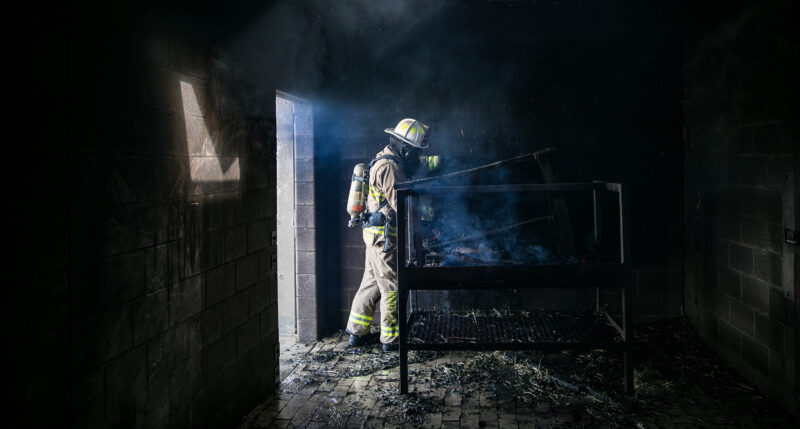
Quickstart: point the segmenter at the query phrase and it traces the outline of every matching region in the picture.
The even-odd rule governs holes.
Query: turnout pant
[[[380,300],[381,324],[380,342],[385,343],[394,343],[398,341],[397,284],[397,254],[395,250],[383,254],[383,239],[378,242],[365,234],[366,250],[364,274],[359,288],[353,301],[347,327],[350,332],[359,335],[369,334],[369,327],[375,312],[376,305]]]

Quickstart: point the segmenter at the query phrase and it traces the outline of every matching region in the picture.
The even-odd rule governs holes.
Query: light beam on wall
[[[190,173],[192,182],[230,182],[239,181],[240,177],[239,157],[221,160],[211,136],[192,84],[188,82],[180,81],[181,93],[187,140],[187,145],[190,162]]]

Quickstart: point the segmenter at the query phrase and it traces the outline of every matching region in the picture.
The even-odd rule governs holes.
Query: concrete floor
[[[607,397],[576,392],[554,382],[559,370],[573,365],[592,366],[592,360],[570,354],[539,355],[537,373],[505,354],[462,352],[412,354],[410,396],[398,395],[397,353],[382,354],[377,345],[348,349],[343,331],[313,343],[282,345],[281,366],[282,381],[276,396],[268,398],[241,421],[240,428],[305,428],[340,427],[371,428],[392,427],[461,428],[564,427],[747,427],[794,428],[796,424],[789,415],[738,376],[719,365],[718,359],[707,351],[691,333],[676,335],[681,341],[659,350],[661,332],[675,329],[654,328],[648,337],[642,337],[636,369],[637,394],[631,406],[616,401],[612,391]],[[674,370],[676,357],[688,361],[676,377]],[[618,373],[609,369],[609,379],[616,385]],[[513,384],[523,377],[531,378],[529,384]],[[675,354],[662,359],[655,354]]]

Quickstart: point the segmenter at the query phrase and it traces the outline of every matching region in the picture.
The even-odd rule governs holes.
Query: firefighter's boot
[[[348,329],[346,328],[345,330],[347,334],[349,334],[348,346],[353,347],[361,346],[361,345],[365,344],[366,341],[364,336],[359,335],[352,332]]]

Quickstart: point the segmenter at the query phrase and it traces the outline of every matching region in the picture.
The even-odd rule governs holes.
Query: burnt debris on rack
[[[577,183],[546,182],[558,179],[548,165],[540,162],[555,151],[550,149],[490,164],[487,168],[527,159],[538,159],[544,183],[455,186],[442,185],[450,178],[479,171],[480,167],[446,175],[398,184],[398,256],[400,387],[402,393],[408,393],[408,350],[574,350],[601,349],[621,351],[624,357],[622,377],[627,395],[633,395],[633,366],[631,352],[632,326],[630,302],[631,277],[628,258],[627,203],[622,184],[598,181]],[[547,215],[526,213],[521,222],[510,222],[507,229],[544,228],[552,231],[552,242],[565,252],[537,260],[516,260],[496,249],[480,249],[484,254],[470,253],[479,246],[468,244],[505,228],[496,222],[483,233],[465,232],[463,237],[447,237],[440,241],[423,236],[417,211],[420,197],[443,198],[454,195],[475,196],[500,194],[546,195]],[[447,311],[420,311],[413,301],[409,306],[409,291],[440,290],[473,290],[530,289],[534,288],[594,288],[595,310],[588,314],[571,314],[540,311],[502,314],[498,317],[474,314],[470,317]],[[614,248],[598,258],[564,257],[575,252],[567,195],[587,199],[592,212],[585,214],[592,221],[592,245]],[[606,311],[601,292],[607,288],[619,289],[621,301],[620,313],[613,316]],[[613,200],[615,237],[604,237],[602,222],[609,207],[603,207],[603,200]],[[443,257],[457,257],[455,265],[441,264],[441,254],[432,259],[426,254],[439,252],[454,240],[460,246]]]

